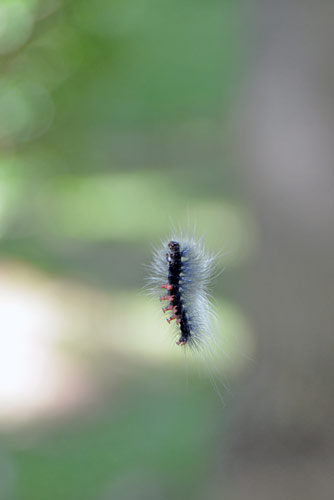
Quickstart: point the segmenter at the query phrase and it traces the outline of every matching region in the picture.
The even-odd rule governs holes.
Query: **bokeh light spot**
[[[18,49],[29,37],[33,28],[34,20],[32,14],[27,6],[27,2],[23,2],[18,0],[2,0],[0,7],[0,54],[5,54]]]

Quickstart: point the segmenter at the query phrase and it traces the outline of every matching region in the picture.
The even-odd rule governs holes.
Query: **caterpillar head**
[[[179,251],[180,247],[180,244],[178,242],[171,240],[168,244],[169,249],[173,252],[175,252]]]

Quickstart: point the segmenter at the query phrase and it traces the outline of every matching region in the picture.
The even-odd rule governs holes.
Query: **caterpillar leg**
[[[173,301],[174,299],[174,295],[164,295],[166,296],[161,296],[160,299],[160,301],[166,300]]]
[[[180,324],[181,320],[179,317],[174,314],[172,316],[166,319],[169,324],[172,320],[176,319],[178,324]]]
[[[187,340],[181,337],[176,343],[178,345],[182,346],[186,345],[187,341]]]

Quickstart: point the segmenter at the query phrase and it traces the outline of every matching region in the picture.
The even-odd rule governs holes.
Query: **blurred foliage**
[[[152,245],[167,235],[173,225],[191,230],[195,225],[213,252],[221,253],[221,264],[229,267],[218,287],[218,294],[226,296],[231,272],[246,260],[257,245],[257,233],[254,221],[239,195],[238,181],[228,146],[229,135],[226,123],[242,71],[241,46],[242,21],[239,3],[226,0],[163,0],[138,2],[127,0],[1,0],[0,10],[0,255],[29,261],[36,266],[65,277],[75,277],[99,287],[128,294],[128,313],[121,308],[118,318],[117,339],[123,339],[123,356],[127,348],[124,326],[138,325],[138,300],[131,302],[143,283],[145,271],[141,263],[149,261]],[[109,403],[89,420],[52,425],[34,439],[5,437],[9,456],[0,461],[0,470],[7,479],[0,488],[7,500],[72,500],[122,498],[200,498],[203,479],[209,472],[211,437],[215,429],[209,408],[220,403],[206,383],[183,393],[184,375],[158,372],[151,387],[144,372]],[[242,336],[245,329],[238,307],[226,302],[224,332]],[[139,468],[146,484],[140,482],[135,494],[116,482]],[[6,492],[6,482],[19,477],[19,484]],[[133,326],[132,332],[138,336],[138,328]]]
[[[105,401],[102,413],[89,415],[82,419],[63,423],[62,427],[51,430],[46,426],[40,426],[21,433],[15,439],[12,435],[6,438],[6,445],[14,461],[12,475],[20,477],[20,486],[15,489],[15,498],[22,500],[53,500],[114,499],[118,498],[154,500],[161,498],[182,498],[190,496],[199,499],[198,491],[204,478],[209,472],[210,449],[217,420],[222,411],[218,401],[211,398],[211,389],[208,382],[200,384],[196,390],[185,390],[182,374],[152,371],[154,379],[141,372],[138,383],[122,387],[122,394],[114,394],[112,401]]]
[[[75,268],[71,250],[74,240],[79,239],[81,248],[94,244],[93,254],[97,250],[97,242],[141,240],[164,234],[172,221],[184,226],[187,218],[200,220],[199,229],[212,226],[217,220],[222,234],[232,244],[226,251],[237,259],[247,248],[249,217],[231,203],[222,205],[222,192],[230,196],[234,182],[233,167],[220,164],[223,142],[220,133],[222,117],[230,101],[238,72],[238,4],[213,0],[206,2],[143,2],[139,5],[132,1],[58,1],[17,0],[1,2],[0,45],[2,49],[0,88],[0,143],[2,151],[0,167],[0,227],[3,253],[16,254],[52,268],[61,268],[67,255]],[[220,250],[223,237],[213,245]]]

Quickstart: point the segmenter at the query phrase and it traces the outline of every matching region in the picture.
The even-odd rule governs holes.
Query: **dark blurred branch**
[[[262,230],[262,248],[246,279],[243,298],[259,339],[258,360],[253,370],[242,383],[231,420],[227,458],[227,473],[229,480],[230,500],[255,499],[259,500],[304,499],[331,499],[334,491],[334,433],[333,429],[334,411],[333,389],[334,315],[333,300],[334,256],[333,137],[334,130],[333,113],[334,91],[328,82],[333,81],[334,3],[325,1],[319,2],[282,2],[260,4],[260,42],[255,81],[249,94],[242,124],[242,135],[245,188],[258,216]]]

